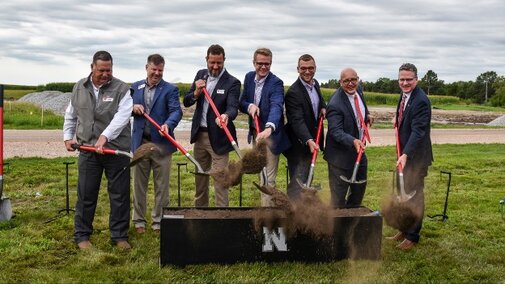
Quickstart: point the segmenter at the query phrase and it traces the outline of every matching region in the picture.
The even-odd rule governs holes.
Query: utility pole
[[[488,95],[488,80],[487,78],[484,80],[485,84],[485,103],[487,103]]]

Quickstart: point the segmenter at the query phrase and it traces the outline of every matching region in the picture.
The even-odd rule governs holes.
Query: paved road
[[[63,145],[61,130],[4,130],[4,158],[21,157],[47,157],[70,156],[75,156],[76,153],[66,151]],[[444,144],[451,143],[456,144],[479,143],[501,143],[505,144],[505,127],[498,129],[432,129],[432,140],[434,144]],[[393,129],[371,129],[372,144],[368,145],[371,147],[375,146],[394,145],[395,141]],[[191,150],[192,146],[189,142],[189,131],[185,130],[175,131],[176,138],[186,149]],[[250,147],[247,143],[246,137],[247,133],[245,130],[238,130],[238,142],[242,149]]]

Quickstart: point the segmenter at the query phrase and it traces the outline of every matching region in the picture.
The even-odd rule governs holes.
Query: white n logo
[[[274,230],[270,231],[267,227],[263,227],[264,242],[262,247],[262,251],[265,252],[272,252],[274,245],[278,252],[279,251],[288,251],[287,247],[286,238],[284,231],[285,230],[281,227],[278,228],[278,234],[276,234]]]

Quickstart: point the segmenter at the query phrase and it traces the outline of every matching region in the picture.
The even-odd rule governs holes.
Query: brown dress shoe
[[[128,250],[131,249],[131,245],[127,242],[129,241],[124,240],[122,241],[117,241],[116,244],[117,247],[124,250]]]
[[[138,234],[142,234],[145,233],[145,227],[136,227],[136,231]]]
[[[413,248],[416,244],[416,243],[411,241],[407,239],[404,240],[404,241],[397,245],[397,247],[403,250],[409,250]]]
[[[79,249],[84,250],[90,249],[92,246],[91,242],[88,240],[84,240],[86,241],[82,241],[77,244],[79,248]]]
[[[396,241],[403,241],[405,239],[406,235],[404,233],[400,232],[399,232],[393,236],[387,237],[386,238],[387,240]]]

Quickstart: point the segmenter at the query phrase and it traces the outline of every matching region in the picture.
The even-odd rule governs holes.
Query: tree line
[[[426,74],[421,78],[418,84],[428,95],[455,96],[464,101],[481,104],[487,104],[500,107],[505,106],[505,76],[500,76],[494,71],[488,71],[481,74],[473,81],[459,81],[450,83],[446,83],[438,78],[437,74],[432,70],[428,70]],[[397,80],[381,77],[374,82],[362,81],[360,82],[364,91],[368,92],[389,93],[399,93],[400,91]],[[341,87],[337,79],[331,79],[327,82],[323,82],[320,87],[329,88],[336,88]]]

